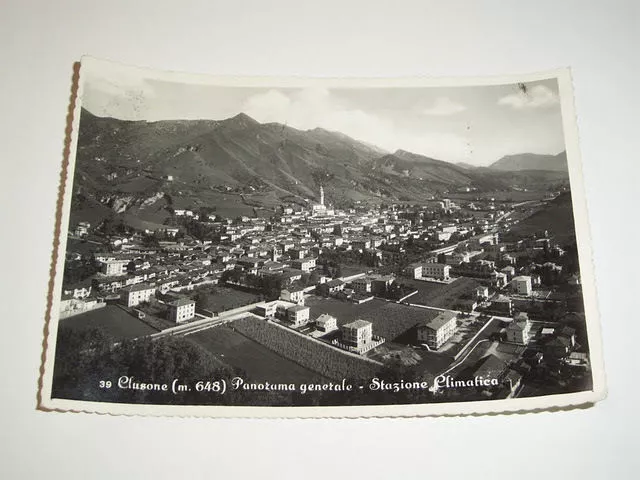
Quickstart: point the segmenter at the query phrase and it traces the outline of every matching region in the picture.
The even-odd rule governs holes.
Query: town
[[[158,229],[137,229],[125,224],[79,222],[69,226],[62,298],[60,302],[60,326],[79,329],[97,325],[117,338],[184,336],[207,349],[223,364],[244,369],[251,380],[290,381],[307,377],[339,380],[347,376],[371,380],[383,366],[398,365],[414,369],[431,385],[436,378],[456,379],[461,386],[478,377],[489,380],[474,384],[473,394],[460,399],[508,398],[580,390],[591,380],[575,238],[558,236],[526,222],[571,199],[569,190],[538,192],[520,199],[473,191],[437,193],[430,202],[362,204],[339,208],[327,201],[321,185],[316,199],[308,199],[307,204],[283,204],[268,216],[226,218],[205,209],[172,209],[170,223]],[[436,389],[431,393],[449,398],[451,389]]]

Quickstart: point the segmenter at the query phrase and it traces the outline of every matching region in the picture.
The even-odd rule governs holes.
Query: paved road
[[[204,317],[200,320],[173,327],[151,335],[152,338],[161,338],[167,336],[184,336],[222,325],[235,320],[249,316],[253,316],[257,318],[261,318],[249,312],[242,312],[230,315],[221,314],[217,317],[213,319],[208,319]]]

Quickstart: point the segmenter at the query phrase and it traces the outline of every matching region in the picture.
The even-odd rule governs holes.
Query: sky
[[[464,162],[478,166],[486,166],[507,155],[523,153],[556,154],[565,149],[557,81],[553,79],[510,85],[438,87],[336,88],[278,88],[217,86],[203,83],[186,83],[118,74],[114,71],[107,76],[88,73],[83,80],[82,105],[95,115],[131,120],[205,119],[222,120],[243,112],[262,123],[277,122],[302,130],[319,127],[341,133],[391,152],[400,149],[451,162]]]

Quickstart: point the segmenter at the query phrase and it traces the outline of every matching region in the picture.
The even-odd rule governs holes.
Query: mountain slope
[[[375,160],[373,164],[387,174],[416,178],[424,181],[431,182],[445,186],[454,185],[464,185],[472,183],[474,177],[470,175],[468,170],[453,164],[402,150],[398,150],[392,154],[386,155]]]
[[[125,121],[95,116],[83,109],[81,115],[74,183],[74,190],[85,202],[71,207],[78,211],[88,208],[97,215],[108,211],[156,224],[166,222],[172,208],[213,208],[223,216],[271,214],[276,206],[286,203],[306,204],[317,199],[320,185],[324,187],[326,200],[341,208],[359,200],[363,202],[429,200],[433,194],[461,186],[471,186],[480,190],[501,189],[540,181],[540,175],[529,172],[503,171],[485,168],[468,169],[454,164],[399,150],[391,154],[338,132],[332,132],[319,128],[303,131],[275,123],[262,124],[242,113],[225,120]]]
[[[568,171],[566,152],[564,151],[556,155],[544,155],[527,153],[505,156],[492,164],[488,167],[494,170],[507,171],[537,170],[556,171]]]

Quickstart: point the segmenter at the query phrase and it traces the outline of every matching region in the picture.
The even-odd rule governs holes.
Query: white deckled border
[[[555,410],[590,406],[606,397],[606,389],[601,337],[585,192],[583,181],[571,74],[569,68],[565,68],[523,75],[469,78],[297,78],[216,76],[159,71],[146,68],[134,67],[83,56],[77,81],[70,135],[67,139],[60,191],[52,265],[39,393],[38,409],[50,411],[68,411],[123,415],[219,417],[290,418],[398,417],[514,413]],[[175,82],[224,86],[297,88],[319,86],[330,88],[346,88],[487,86],[521,83],[556,78],[558,83],[573,206],[593,382],[593,390],[583,392],[501,400],[403,405],[363,406],[282,407],[152,405],[77,401],[51,398],[51,392],[62,283],[78,136],[78,131],[83,94],[83,80],[89,71],[92,75],[108,77],[114,75],[137,78],[150,78]]]

